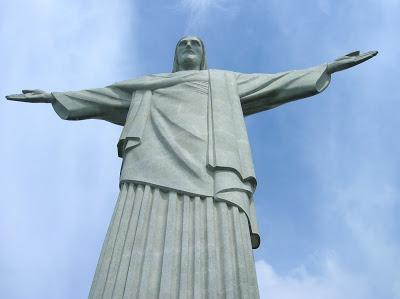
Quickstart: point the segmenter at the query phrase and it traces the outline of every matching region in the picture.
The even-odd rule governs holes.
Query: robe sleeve
[[[104,88],[89,89],[80,91],[62,92],[53,92],[52,94],[56,100],[52,104],[55,111],[62,119],[69,120],[98,119],[105,120],[120,125],[124,125],[130,105],[132,96],[132,91],[112,85]]]
[[[237,81],[238,91],[244,116],[274,108],[285,103],[296,100],[315,95],[326,89],[330,82],[330,74],[327,73],[327,64],[322,65],[302,70],[297,70],[273,74],[237,74]]]

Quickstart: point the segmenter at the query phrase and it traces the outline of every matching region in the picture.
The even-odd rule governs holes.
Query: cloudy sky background
[[[255,253],[261,297],[275,299],[309,298],[400,299],[400,138],[400,96],[395,88],[399,86],[400,26],[400,1],[345,0],[269,1],[221,0],[141,1],[13,0],[0,3],[0,96],[18,92],[23,88],[39,88],[50,91],[62,91],[104,86],[117,81],[152,73],[171,71],[175,43],[182,35],[195,34],[204,39],[210,67],[241,72],[276,72],[307,67],[326,62],[354,50],[379,50],[380,54],[372,60],[353,69],[334,75],[331,86],[320,95],[248,117],[247,122],[259,182],[256,197],[258,219],[262,235],[262,245]],[[88,293],[101,247],[118,192],[119,161],[116,146],[121,127],[95,120],[76,122],[61,121],[49,105],[0,101],[0,298],[23,299],[86,298]]]

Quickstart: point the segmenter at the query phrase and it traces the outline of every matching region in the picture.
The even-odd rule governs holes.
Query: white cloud
[[[93,252],[93,248],[100,248],[118,190],[118,168],[120,161],[116,157],[116,142],[121,128],[104,123],[91,121],[75,123],[60,120],[50,106],[10,102],[4,100],[4,94],[17,93],[23,88],[39,88],[50,91],[61,91],[102,86],[127,77],[135,63],[135,50],[133,40],[135,32],[134,21],[135,7],[127,0],[110,1],[46,0],[27,1],[18,0],[2,5],[0,12],[0,55],[2,70],[0,77],[0,137],[2,144],[0,151],[2,170],[0,174],[0,233],[1,237],[0,258],[1,298],[83,298],[87,296],[99,252]],[[70,271],[83,268],[91,271]]]
[[[134,11],[131,4],[126,0],[112,1],[66,1],[35,0],[31,2],[23,0],[17,0],[11,5],[5,6],[1,14],[0,33],[2,41],[2,68],[8,70],[7,75],[1,73],[7,83],[29,79],[42,78],[33,81],[44,81],[48,84],[60,85],[60,81],[75,85],[83,81],[97,83],[109,77],[110,72],[120,72],[124,66],[123,55],[126,51],[126,45],[133,39]],[[135,60],[135,51],[131,48],[129,61]],[[34,70],[38,76],[30,76]],[[63,74],[69,74],[68,79],[64,78]]]
[[[284,274],[278,274],[274,268],[264,260],[257,261],[256,264],[260,294],[260,298],[271,299],[340,299],[346,298],[359,299],[374,298],[368,285],[362,277],[347,272],[339,266],[337,262],[331,257],[326,257],[318,262],[322,264],[317,265],[320,269],[319,273],[313,275],[306,264],[292,270]]]
[[[209,20],[207,14],[212,10],[222,11],[226,17],[226,15],[235,14],[237,7],[235,2],[238,2],[234,0],[180,0],[180,4],[182,8],[188,13],[187,24],[187,33],[189,33],[193,30],[208,22]]]
[[[273,267],[264,262],[258,262],[258,272],[272,281],[262,278],[259,284],[267,298],[400,298],[400,273],[399,215],[400,199],[399,153],[400,147],[399,139],[394,137],[400,124],[399,119],[393,111],[398,111],[399,105],[398,96],[389,91],[397,84],[399,72],[392,64],[398,60],[399,40],[394,32],[400,25],[397,13],[400,3],[392,1],[384,2],[365,1],[363,11],[359,10],[356,2],[341,1],[330,7],[327,2],[320,0],[319,5],[324,14],[313,14],[313,18],[326,18],[330,25],[323,29],[328,30],[318,38],[318,45],[304,38],[315,31],[306,26],[303,35],[294,35],[287,39],[288,47],[296,51],[300,48],[317,49],[319,53],[338,55],[343,47],[367,47],[361,50],[379,49],[381,53],[374,59],[341,74],[334,74],[330,89],[325,92],[313,117],[315,124],[307,123],[312,128],[301,138],[319,141],[303,145],[303,160],[312,164],[316,182],[313,190],[317,196],[312,203],[315,213],[320,216],[316,221],[320,235],[327,244],[322,245],[337,249],[337,257],[321,259],[320,265],[325,265],[317,275],[306,267],[305,275],[277,274]],[[272,1],[271,12],[283,33],[299,28],[299,23],[289,21],[298,15],[297,9],[305,3],[291,5],[288,1]],[[325,15],[338,10],[347,16],[340,25]],[[340,41],[332,42],[330,34],[338,34]],[[368,38],[362,33],[368,31]],[[301,119],[306,124],[308,119]]]
[[[400,266],[400,248],[396,231],[398,227],[397,211],[400,205],[400,192],[397,185],[393,180],[397,177],[390,173],[394,166],[389,163],[397,158],[380,160],[368,153],[368,161],[363,161],[364,157],[359,157],[362,167],[354,165],[352,161],[348,161],[343,157],[344,162],[351,170],[351,177],[343,180],[338,179],[334,187],[328,187],[330,180],[326,175],[320,173],[321,185],[325,185],[325,195],[330,192],[331,196],[327,197],[321,207],[321,215],[327,220],[326,224],[331,223],[341,223],[345,228],[352,241],[358,247],[354,251],[345,244],[337,244],[337,246],[348,251],[347,258],[356,258],[362,261],[363,277],[383,293],[391,294],[389,298],[399,298],[399,288],[400,276],[398,270]],[[370,165],[378,165],[382,172],[378,172]],[[358,154],[365,155],[364,150]],[[325,169],[325,173],[329,173],[329,169]],[[368,149],[373,151],[373,146]],[[379,178],[375,173],[380,173]],[[382,166],[388,162],[387,166]]]

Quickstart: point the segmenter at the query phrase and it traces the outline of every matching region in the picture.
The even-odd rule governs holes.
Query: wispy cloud
[[[328,256],[323,259],[314,262],[320,263],[312,266],[319,268],[317,273],[312,273],[307,265],[302,265],[285,274],[280,274],[269,264],[263,260],[257,261],[256,264],[260,293],[260,298],[277,299],[340,299],[344,298],[363,299],[371,299],[375,298],[368,284],[363,277],[348,272],[340,267],[333,257]]]
[[[101,123],[81,122],[78,129],[73,123],[58,120],[50,106],[5,102],[4,95],[18,92],[23,88],[40,88],[50,91],[78,89],[105,85],[125,77],[135,62],[135,44],[131,42],[135,31],[133,20],[134,8],[129,1],[89,1],[65,0],[57,1],[43,0],[31,1],[16,0],[1,5],[0,16],[0,59],[2,68],[0,94],[0,133],[2,144],[0,151],[2,170],[0,177],[1,192],[0,201],[0,233],[1,237],[0,260],[1,298],[86,298],[99,252],[89,248],[99,248],[104,236],[103,231],[97,240],[96,232],[98,228],[91,224],[93,219],[101,219],[105,230],[118,190],[118,159],[103,159],[116,156],[115,144],[120,128]],[[71,269],[77,269],[85,264],[90,271],[76,271],[71,276]],[[86,238],[79,239],[79,234],[86,231]],[[112,186],[103,183],[106,177]],[[89,194],[86,186],[93,186]]]
[[[302,57],[297,52],[302,49],[317,56],[337,55],[346,48],[359,47],[363,50],[377,49],[382,52],[373,60],[341,74],[334,74],[330,88],[312,114],[313,123],[305,118],[300,120],[302,125],[309,126],[301,146],[303,151],[299,156],[310,165],[316,184],[312,187],[317,196],[312,202],[317,219],[313,219],[318,226],[323,246],[334,251],[336,255],[319,259],[320,271],[311,271],[309,265],[300,265],[300,275],[297,268],[287,273],[279,273],[274,268],[274,262],[258,261],[257,266],[262,294],[268,298],[400,298],[400,250],[399,235],[400,181],[399,164],[400,141],[392,135],[400,125],[397,113],[399,106],[398,96],[386,92],[396,85],[400,73],[392,64],[397,61],[400,45],[394,30],[400,26],[400,22],[396,16],[400,5],[398,1],[379,2],[365,1],[362,14],[358,9],[360,3],[341,1],[332,6],[323,0],[315,2],[295,3],[287,1],[270,1],[269,14],[281,33],[289,35],[285,42],[295,58]],[[315,5],[323,14],[314,14],[303,21],[320,23],[319,18],[326,19],[322,35],[312,43],[315,30],[290,20],[296,19],[301,6]],[[345,15],[343,23],[331,22],[330,13]],[[338,40],[333,44],[332,35]],[[368,38],[361,32],[368,32]]]
[[[235,14],[237,7],[237,0],[180,0],[181,8],[187,11],[187,32],[189,33],[199,27],[205,24],[209,21],[208,15],[211,11],[216,10],[222,12],[226,15]]]
[[[65,81],[59,74],[70,74],[68,82],[75,84],[82,80],[76,77],[84,77],[94,83],[104,79],[110,71],[119,71],[126,64],[123,60],[127,52],[126,46],[133,39],[134,11],[128,1],[87,1],[83,2],[75,1],[53,1],[44,0],[29,2],[22,0],[17,0],[11,5],[6,5],[2,8],[0,24],[2,67],[8,70],[8,75],[1,74],[7,82],[14,81],[19,78],[29,77],[29,71],[35,70],[40,78],[46,77],[44,80],[49,84],[58,81]],[[131,48],[129,60],[133,62],[135,55],[135,50]],[[49,83],[47,76],[53,78]]]

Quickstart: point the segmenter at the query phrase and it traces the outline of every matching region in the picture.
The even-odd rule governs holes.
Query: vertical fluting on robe
[[[202,197],[179,194],[173,191],[163,191],[158,188],[130,183],[123,183],[121,190],[102,250],[91,289],[89,298],[259,298],[258,289],[250,238],[247,216],[235,206],[222,202],[216,202],[210,197]]]

